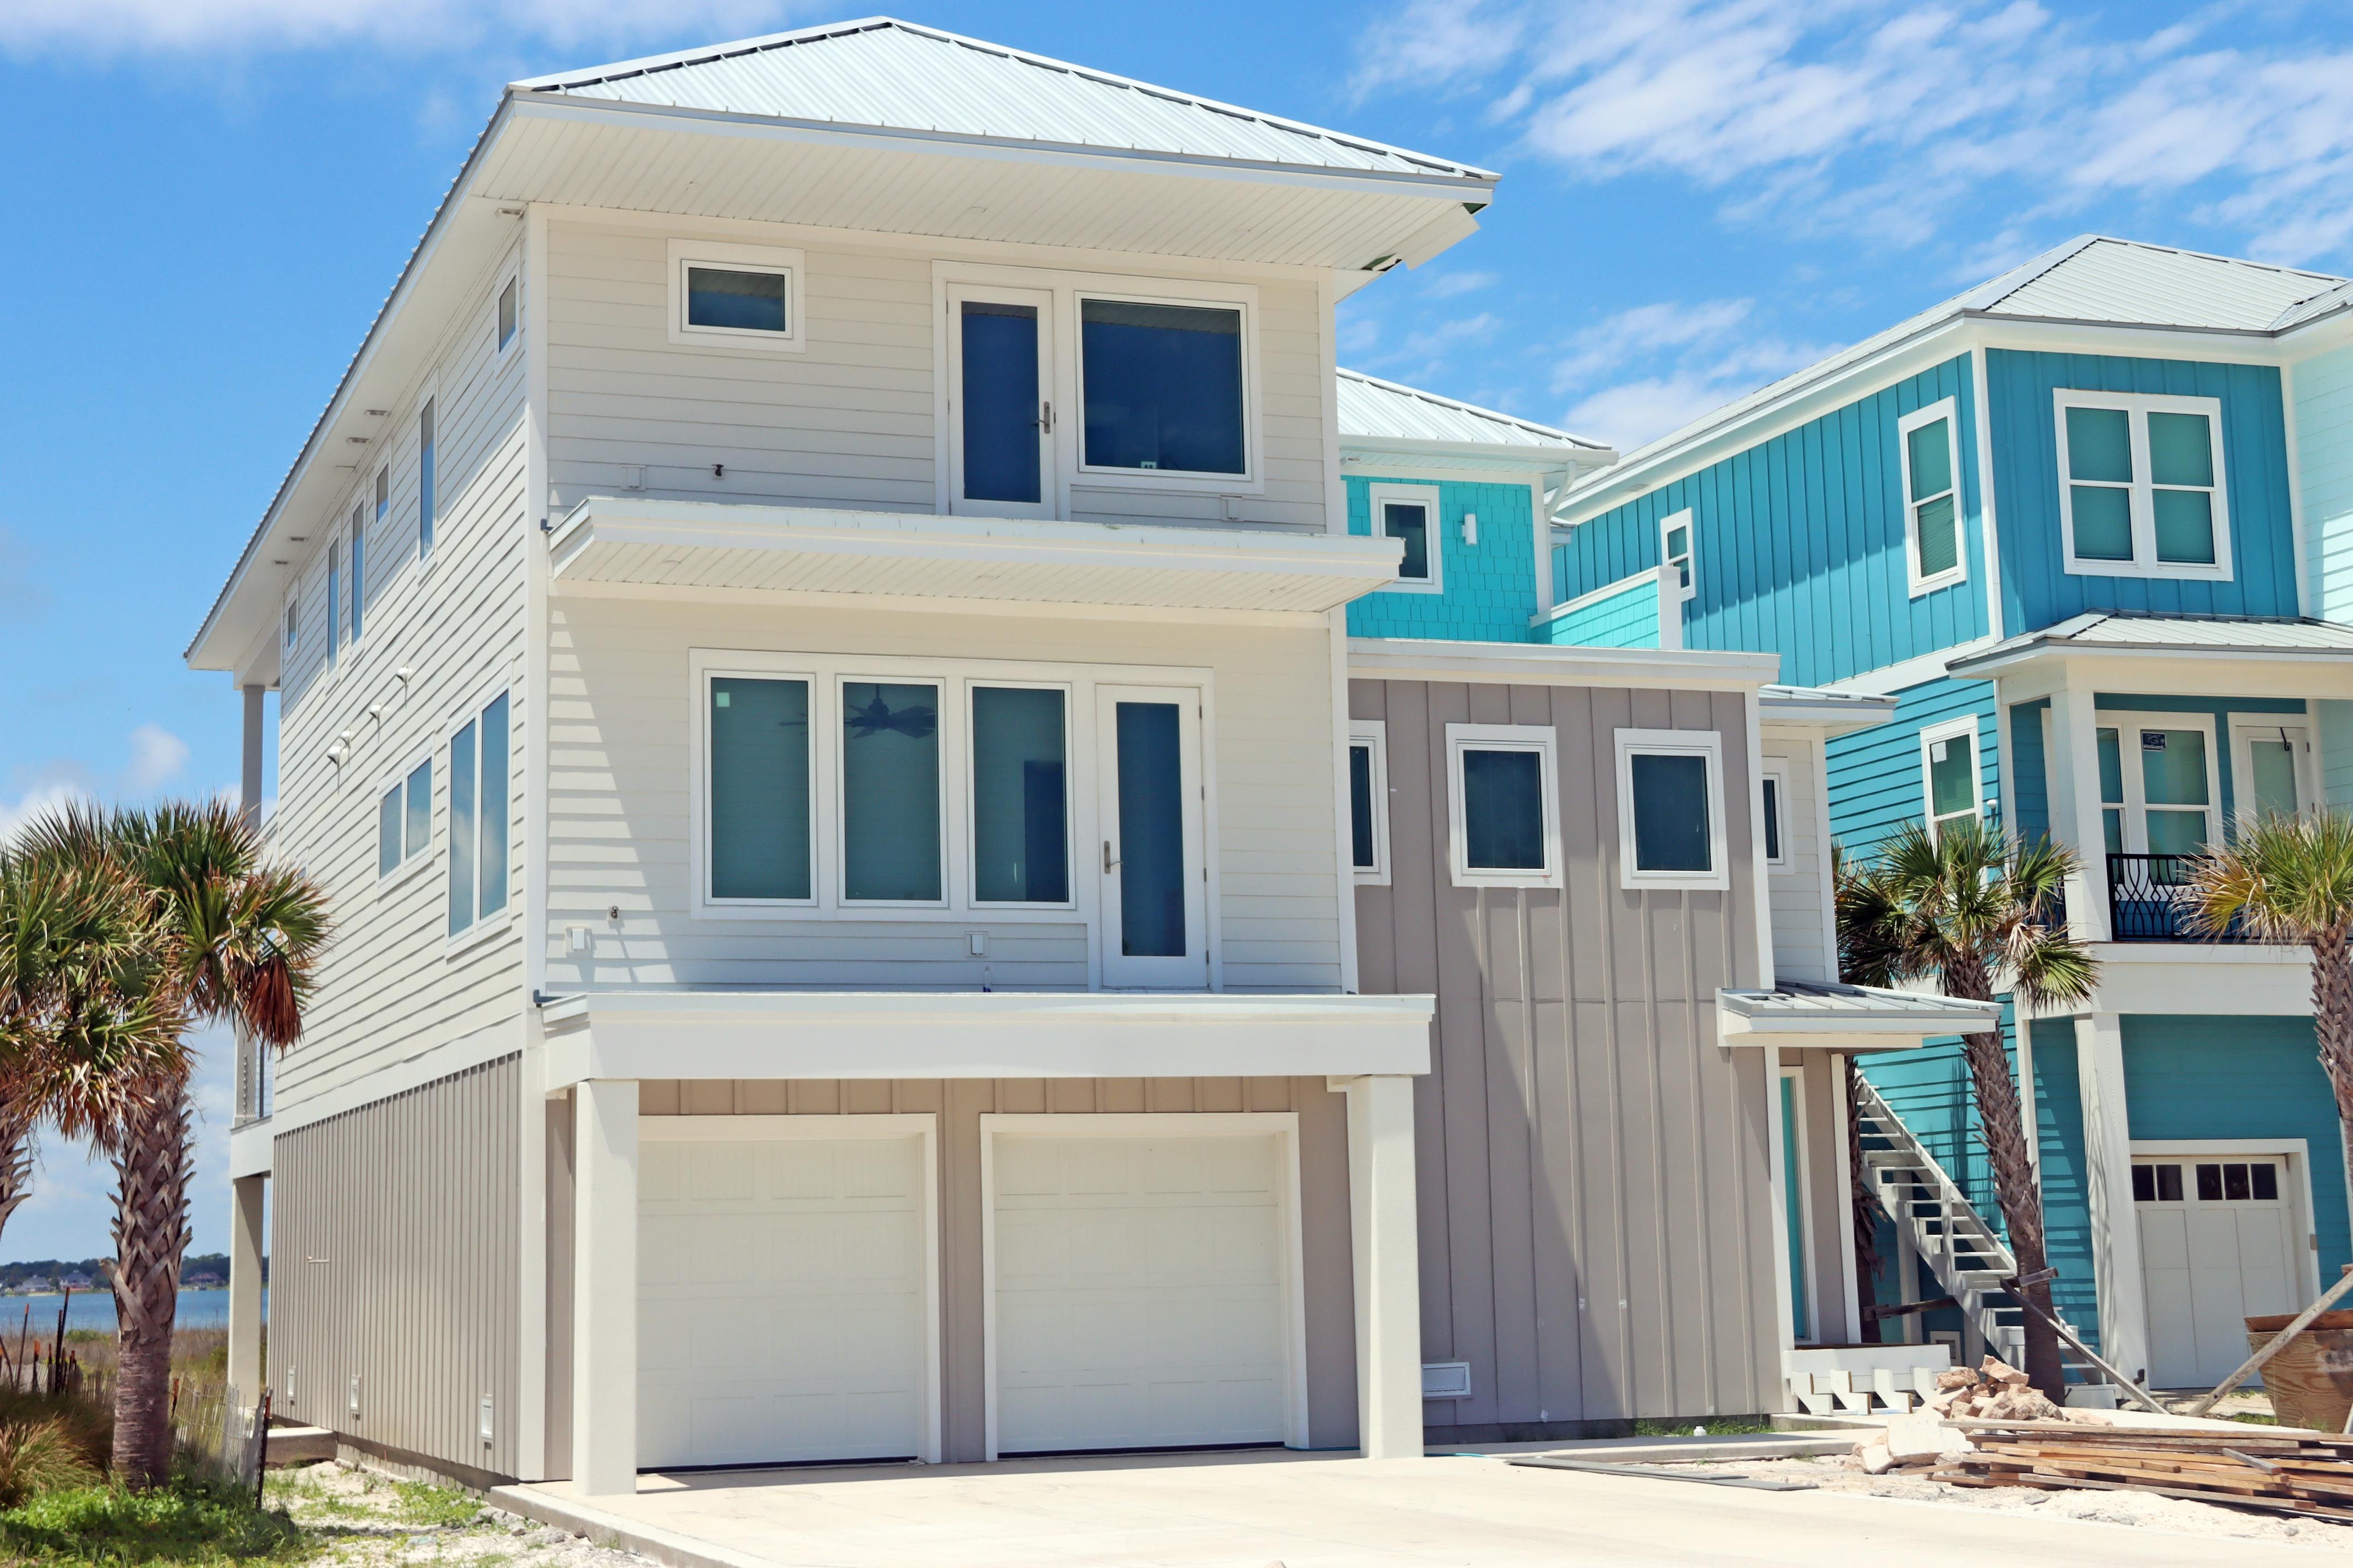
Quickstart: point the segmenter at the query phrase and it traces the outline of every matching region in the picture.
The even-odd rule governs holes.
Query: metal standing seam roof
[[[1360,437],[1517,446],[1533,448],[1570,447],[1602,455],[1609,450],[1606,444],[1504,414],[1341,367],[1337,372],[1337,412],[1341,438]]]
[[[511,90],[821,123],[839,128],[865,127],[1270,164],[1493,181],[1493,172],[1098,71],[1047,57],[877,16],[518,81]]]
[[[1831,983],[1784,980],[1769,990],[1746,989],[1719,991],[1719,1004],[1727,1011],[1745,1018],[1853,1026],[1883,1020],[1901,1026],[1923,1023],[1934,1025],[1957,1018],[1999,1019],[2000,1004]]]
[[[2038,647],[2066,647],[2142,651],[2248,650],[2297,654],[2353,655],[2353,626],[2299,617],[2176,616],[2096,612],[2078,616],[2039,630],[2013,637],[1951,662],[1956,670],[2007,657]]]

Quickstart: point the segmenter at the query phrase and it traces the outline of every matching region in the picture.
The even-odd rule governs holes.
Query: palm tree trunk
[[[142,1490],[168,1479],[174,1453],[169,1407],[170,1362],[182,1260],[190,1240],[187,1193],[192,1151],[185,1076],[178,1075],[157,1083],[128,1118],[115,1162],[118,1176],[113,1291],[118,1315],[119,1361],[116,1377],[112,1468],[119,1479]]]
[[[1856,1300],[1864,1312],[1859,1326],[1862,1342],[1877,1343],[1883,1340],[1880,1323],[1867,1314],[1867,1309],[1876,1304],[1875,1279],[1880,1260],[1874,1245],[1879,1209],[1864,1168],[1860,1125],[1860,1094],[1861,1068],[1854,1057],[1843,1058],[1851,1204],[1854,1241],[1852,1263],[1856,1278]]]
[[[1980,1135],[1986,1146],[2012,1257],[2021,1278],[2042,1272],[2047,1260],[2041,1194],[2021,1110],[2021,1098],[1999,1032],[1966,1036],[1963,1048],[1969,1068]],[[2024,1371],[2034,1387],[2055,1403],[2064,1403],[2064,1372],[2056,1331],[2038,1311],[2023,1312]],[[1971,963],[1948,965],[1945,976],[1947,994],[1978,1001],[1993,1001],[1991,976],[1981,964]],[[2044,1316],[2053,1311],[2048,1281],[2026,1287],[2023,1295]]]
[[[15,1094],[0,1097],[0,1231],[16,1210],[30,1194],[33,1160],[32,1141],[36,1107],[27,1096]]]
[[[2353,1161],[2353,931],[2340,924],[2316,936],[2311,942],[2313,1013],[2319,1058],[2332,1086],[2339,1116],[2340,1139],[2349,1163]]]

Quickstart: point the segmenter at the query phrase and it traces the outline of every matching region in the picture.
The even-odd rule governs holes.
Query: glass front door
[[[1110,986],[1193,988],[1207,985],[1206,885],[1199,746],[1200,693],[1188,689],[1099,687],[1097,733],[1103,752],[1101,866],[1103,983]]]
[[[2308,728],[2298,722],[2260,724],[2242,718],[2234,722],[2234,817],[2242,823],[2264,816],[2297,815],[2316,804],[2309,772],[2314,761]]]
[[[956,289],[950,291],[949,312],[953,510],[961,513],[1039,517],[1054,516],[1055,470],[1052,457],[1056,415],[1050,401],[1050,296],[1043,291]]]

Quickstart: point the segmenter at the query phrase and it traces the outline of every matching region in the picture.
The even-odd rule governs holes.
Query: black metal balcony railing
[[[2188,855],[2110,853],[2106,856],[2112,937],[2118,942],[2244,942],[2252,940],[2234,921],[2220,934],[2206,931],[2198,923],[2190,883],[2200,857]]]

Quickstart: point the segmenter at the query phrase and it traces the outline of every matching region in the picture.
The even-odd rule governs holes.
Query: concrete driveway
[[[1782,1493],[1517,1468],[1486,1457],[1386,1461],[1272,1452],[1240,1455],[1082,1458],[919,1468],[877,1468],[642,1477],[636,1497],[575,1500],[564,1483],[499,1489],[501,1505],[579,1532],[606,1535],[678,1568],[1042,1568],[1046,1565],[1330,1568],[1601,1564],[1747,1564],[1817,1568],[1875,1562],[1910,1568],[1977,1568],[2002,1561],[2195,1568],[2332,1560],[2301,1546],[2164,1534],[2154,1531],[1810,1491]]]

